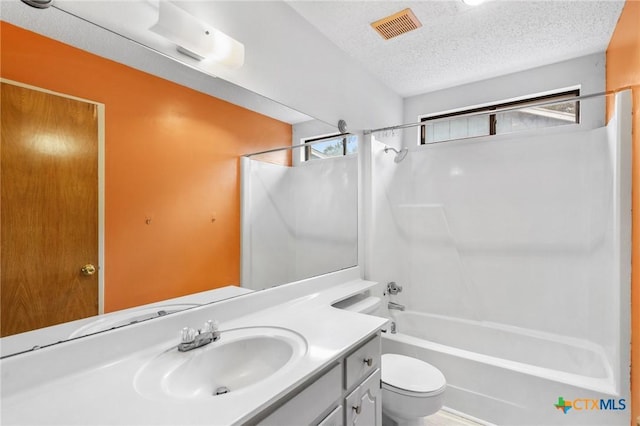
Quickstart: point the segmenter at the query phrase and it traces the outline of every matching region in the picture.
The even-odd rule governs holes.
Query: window
[[[450,140],[507,133],[568,124],[579,123],[579,101],[572,101],[571,98],[579,96],[579,90],[570,91],[509,102],[505,102],[492,105],[422,118],[421,121],[426,123],[421,128],[421,144],[425,144]],[[566,99],[568,101],[548,105],[533,105],[548,102],[561,101]],[[505,111],[499,111],[505,108],[516,108]],[[467,115],[473,113],[478,113],[478,115]],[[495,113],[487,113],[495,110]]]
[[[357,152],[357,136],[348,134],[339,134],[335,135],[314,138],[304,140],[305,147],[304,150],[304,161],[329,158],[353,154]]]

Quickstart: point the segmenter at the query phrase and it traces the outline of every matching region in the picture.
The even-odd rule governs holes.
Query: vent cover
[[[413,30],[422,26],[421,22],[420,22],[409,7],[397,13],[374,22],[370,24],[383,38],[387,40]]]

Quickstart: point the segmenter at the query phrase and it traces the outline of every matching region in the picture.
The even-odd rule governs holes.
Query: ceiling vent
[[[422,26],[421,22],[417,18],[410,8],[407,8],[397,13],[374,22],[370,24],[383,38],[387,40],[400,35],[416,29]]]

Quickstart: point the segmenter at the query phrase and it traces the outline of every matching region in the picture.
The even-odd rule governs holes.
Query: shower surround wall
[[[617,120],[606,127],[583,131],[577,126],[525,134],[504,135],[411,148],[407,158],[397,165],[383,150],[384,146],[372,137],[372,216],[369,277],[380,282],[397,281],[405,290],[392,299],[407,306],[406,313],[389,313],[398,323],[399,336],[388,336],[382,348],[388,352],[403,352],[426,359],[442,369],[449,382],[447,406],[495,423],[590,424],[624,424],[629,413],[613,411],[585,417],[558,416],[553,405],[561,395],[567,400],[584,397],[626,399],[628,405],[628,354],[620,350],[628,347],[628,309],[620,300],[628,300],[628,276],[619,277],[626,242],[620,242],[621,208],[628,207],[628,195],[617,191],[629,189],[624,173],[628,145],[617,146]],[[500,382],[501,373],[488,374],[496,365],[525,375],[512,382]],[[452,362],[448,356],[466,358],[466,363]]]
[[[352,155],[318,161],[311,161],[292,167],[261,161],[256,157],[242,159],[242,234],[242,286],[253,289],[261,289],[275,285],[292,282],[357,265],[357,245],[358,156]]]

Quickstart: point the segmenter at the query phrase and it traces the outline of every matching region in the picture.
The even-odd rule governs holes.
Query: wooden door
[[[98,267],[98,130],[97,105],[22,87],[2,82],[1,87],[0,191],[0,260],[1,302],[0,335],[5,336],[98,314],[98,273],[82,272],[81,268],[88,263]]]

